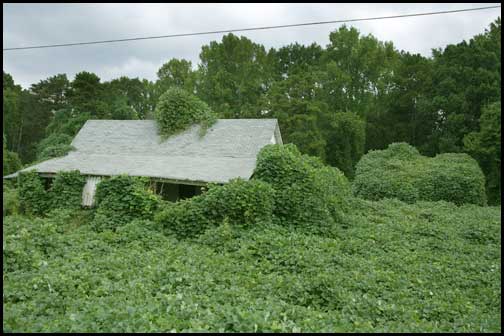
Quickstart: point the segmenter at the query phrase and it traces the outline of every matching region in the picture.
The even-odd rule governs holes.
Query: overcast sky
[[[432,4],[306,4],[296,3],[292,4],[3,4],[3,48],[37,45],[66,43],[219,30],[310,22],[395,15],[488,6],[497,4],[468,3]],[[58,48],[9,51],[3,52],[3,70],[12,75],[16,83],[26,88],[31,84],[60,73],[66,73],[71,81],[78,72],[85,70],[95,73],[104,81],[123,76],[145,78],[155,81],[157,69],[170,58],[185,58],[197,65],[201,47],[214,40],[220,40],[223,34],[207,35]],[[458,43],[484,31],[500,14],[500,8],[479,11],[350,23],[364,34],[370,33],[383,41],[392,41],[397,49],[430,56],[432,48],[442,48],[451,43]],[[276,48],[296,42],[303,44],[317,43],[325,47],[329,41],[329,33],[338,28],[340,24],[321,25],[237,33],[269,48]]]

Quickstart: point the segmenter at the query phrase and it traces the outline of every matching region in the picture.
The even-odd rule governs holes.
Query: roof
[[[144,176],[176,181],[180,183],[187,182],[204,183],[209,182],[224,183],[237,176],[249,180],[255,167],[257,154],[262,147],[273,142],[282,143],[277,119],[219,119],[201,138],[198,134],[200,126],[195,125],[181,133],[162,141],[157,133],[155,120],[88,120],[71,143],[76,149],[63,157],[51,159],[21,170],[25,171],[35,169],[40,173],[54,174],[59,171],[78,170],[85,175],[110,176],[124,174],[135,176]],[[17,172],[4,178],[11,178],[17,176]]]

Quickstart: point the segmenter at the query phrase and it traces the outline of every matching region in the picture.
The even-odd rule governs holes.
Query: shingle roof
[[[22,170],[36,169],[39,173],[55,173],[61,170],[67,171],[77,169],[86,175],[101,175],[108,176],[122,174],[128,174],[134,176],[144,176],[181,181],[224,183],[235,177],[250,178],[255,167],[257,153],[264,146],[270,143],[274,137],[277,143],[282,142],[276,119],[219,119],[201,138],[198,134],[199,126],[195,126],[162,142],[157,133],[155,120],[88,120],[71,143],[77,149],[63,157],[48,160]],[[6,177],[15,177],[17,172]]]

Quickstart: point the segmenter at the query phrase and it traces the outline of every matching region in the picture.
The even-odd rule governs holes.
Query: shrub
[[[76,171],[62,172],[57,173],[49,193],[50,195],[51,209],[63,208],[72,209],[79,209],[81,205],[83,188],[86,182],[85,177],[81,175],[79,171],[75,170]]]
[[[157,214],[155,220],[166,229],[174,233],[179,237],[193,237],[202,233],[211,227],[215,227],[228,220],[238,227],[246,228],[261,224],[270,223],[273,209],[273,196],[274,192],[269,184],[259,181],[247,181],[240,179],[236,179],[223,186],[210,186],[208,191],[201,195],[175,203]]]
[[[270,185],[264,182],[256,180],[247,181],[240,179],[231,180],[231,181],[223,186],[211,186],[204,196],[205,207],[209,213],[208,216],[213,223],[220,223],[226,218],[233,223],[244,228],[263,223],[271,223],[274,199],[274,190]]]
[[[438,155],[432,159],[426,160],[426,169],[420,172],[420,178],[416,180],[420,199],[434,201],[443,200],[450,201],[458,205],[469,203],[480,205],[486,205],[485,182],[485,177],[477,162],[467,154],[461,153],[448,153]]]
[[[31,215],[41,215],[45,213],[49,204],[48,200],[48,196],[45,190],[41,179],[35,169],[27,172],[20,172],[18,175],[18,186],[19,198],[21,209],[24,212]]]
[[[171,88],[161,96],[155,110],[155,117],[158,127],[158,131],[162,138],[166,138],[172,135],[182,131],[194,124],[200,124],[200,135],[204,135],[207,128],[211,126],[216,120],[216,116],[212,111],[208,105],[193,95],[179,88]]]
[[[166,231],[173,233],[179,238],[194,237],[204,232],[211,224],[208,218],[208,214],[205,208],[204,199],[204,195],[200,195],[192,198],[183,200],[166,207],[161,211],[156,214],[154,220]]]
[[[97,209],[93,223],[96,230],[101,231],[108,229],[115,230],[118,226],[123,225],[135,219],[152,219],[153,216],[159,202],[159,198],[146,187],[148,180],[145,178],[134,177],[125,175],[120,175],[103,180],[98,184],[95,197]]]
[[[7,145],[5,133],[3,135],[3,176],[5,176],[17,171],[22,168],[22,163],[17,153],[10,151],[7,149]]]
[[[37,146],[37,161],[41,161],[49,159],[66,155],[70,151],[76,149],[69,144],[72,142],[72,137],[66,134],[60,133],[54,133],[49,136],[40,142]]]
[[[17,153],[10,151],[5,151],[5,156],[3,164],[3,174],[4,176],[15,172],[21,169],[22,167],[22,162]]]
[[[360,160],[356,168],[356,177],[352,186],[353,191],[356,196],[371,200],[378,200],[384,198],[396,198],[408,203],[413,203],[420,200],[431,201],[445,200],[456,204],[471,203],[482,205],[486,204],[486,197],[484,191],[484,176],[476,161],[465,154],[442,154],[432,158],[424,157],[413,147],[405,143],[393,143],[385,150],[371,151]]]
[[[13,215],[18,214],[20,206],[19,198],[18,194],[17,189],[6,187],[4,185],[3,192],[3,216]]]
[[[275,206],[274,211],[275,219],[285,226],[302,227],[311,231],[317,231],[324,230],[332,226],[334,220],[338,218],[337,213],[340,209],[336,209],[338,202],[348,191],[348,180],[335,168],[324,167],[320,160],[300,153],[294,144],[286,145],[268,145],[263,148],[258,155],[256,168],[254,172],[254,177],[265,182],[271,183],[275,191]]]

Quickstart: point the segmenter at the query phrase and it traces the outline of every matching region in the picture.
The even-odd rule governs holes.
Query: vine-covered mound
[[[420,200],[429,201],[435,201],[442,200],[452,202],[458,205],[469,203],[481,205],[486,205],[485,178],[477,162],[468,155],[463,153],[450,153],[440,154],[432,158],[423,156],[413,147],[405,143],[392,143],[387,149],[371,151],[362,157],[356,167],[356,176],[352,186],[356,196],[371,200],[376,200],[384,198],[396,198],[409,203],[413,203]]]

